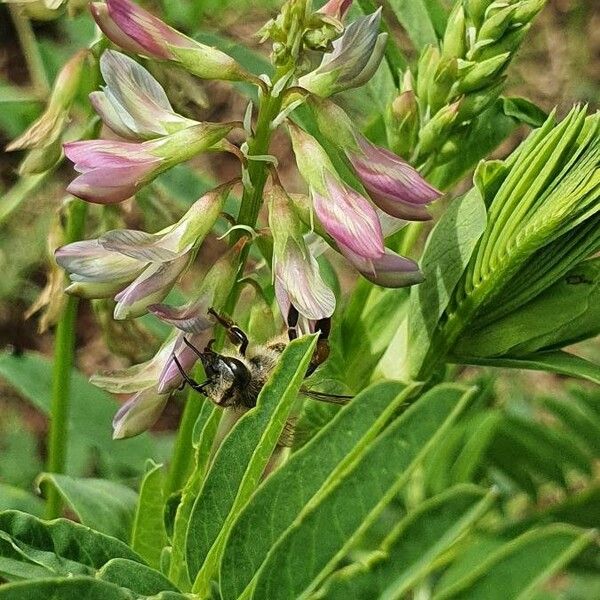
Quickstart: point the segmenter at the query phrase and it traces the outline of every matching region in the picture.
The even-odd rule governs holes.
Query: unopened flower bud
[[[56,164],[62,155],[61,138],[68,121],[71,105],[79,88],[84,63],[87,56],[87,51],[83,50],[74,55],[65,65],[56,78],[46,110],[25,132],[6,147],[7,151],[19,150],[28,148],[32,150],[24,160],[20,167],[20,174],[35,174],[45,172]]]
[[[233,58],[218,49],[199,43],[174,29],[130,0],[107,0],[106,4],[97,2],[91,4],[91,11],[98,25],[109,39],[126,50],[159,59],[177,61],[182,67],[199,77],[207,79],[256,81],[255,77],[246,72]]]
[[[510,53],[507,52],[480,62],[463,63],[459,68],[458,80],[454,88],[456,93],[460,94],[473,91],[484,87],[493,82],[500,72],[507,64],[510,59]]]
[[[316,69],[300,78],[299,85],[317,96],[326,97],[344,90],[360,86],[366,83],[373,75],[377,69],[383,57],[387,34],[378,32],[381,16],[381,8],[371,15],[359,18],[346,28],[343,35],[333,43],[333,51],[325,55],[320,66]]]
[[[459,107],[457,118],[457,122],[467,121],[472,119],[482,112],[498,98],[504,86],[505,81],[505,77],[501,77],[498,81],[486,87],[465,95],[461,100]]]
[[[440,60],[440,53],[438,48],[431,45],[428,45],[421,53],[418,64],[416,88],[417,97],[425,99],[428,95],[428,91],[434,76]]]
[[[466,15],[472,21],[476,28],[480,27],[484,20],[485,14],[490,4],[492,4],[493,0],[463,0],[463,3]]]
[[[547,0],[523,0],[516,5],[516,9],[513,15],[513,23],[528,23],[543,9],[547,2]]]
[[[431,112],[435,112],[445,104],[449,98],[450,91],[457,77],[458,69],[457,59],[453,57],[448,59],[442,58],[437,67],[433,78],[430,83],[427,98]]]
[[[488,18],[487,17],[478,32],[477,37],[477,41],[486,40],[498,40],[512,23],[512,17],[517,7],[517,6],[513,4],[505,7],[498,11]]]
[[[464,58],[466,50],[466,26],[464,8],[460,2],[456,2],[454,7],[448,18],[442,46],[442,56],[446,58],[454,57],[457,58]]]
[[[419,133],[419,151],[423,154],[427,154],[441,146],[451,130],[456,120],[460,104],[460,101],[444,107],[434,115],[432,119],[425,124],[421,129]]]

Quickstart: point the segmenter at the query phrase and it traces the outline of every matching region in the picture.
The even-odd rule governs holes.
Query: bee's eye
[[[222,357],[221,359],[232,372],[234,379],[234,385],[238,387],[246,387],[250,381],[250,373],[244,363],[237,359],[232,357]]]

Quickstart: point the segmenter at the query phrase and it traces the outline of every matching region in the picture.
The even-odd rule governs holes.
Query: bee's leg
[[[287,315],[288,337],[291,342],[298,337],[297,328],[299,314],[296,308],[291,304]]]
[[[193,389],[198,392],[203,392],[207,382],[200,384],[188,375],[183,368],[175,353],[172,353],[172,358],[181,374],[183,378],[182,384],[179,388],[180,390],[184,388],[186,383]],[[191,346],[192,348],[191,344],[187,344]]]
[[[319,366],[327,360],[330,350],[328,339],[331,327],[331,319],[329,318],[319,319],[316,323],[315,330],[319,335],[316,348],[311,359],[306,376],[311,375],[317,368]]]
[[[238,347],[239,352],[243,356],[245,355],[248,345],[248,336],[228,317],[218,314],[215,309],[211,307],[207,312],[217,320],[217,322],[225,328],[229,339],[231,343]]]

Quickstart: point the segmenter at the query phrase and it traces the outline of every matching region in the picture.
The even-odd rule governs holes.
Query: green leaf
[[[128,440],[112,441],[112,419],[119,406],[110,395],[89,383],[86,377],[77,371],[73,371],[71,393],[71,408],[69,416],[69,434],[72,452],[75,446],[88,448],[88,452],[97,451],[103,463],[115,469],[119,473],[130,475],[134,472],[142,472],[145,461],[149,457],[160,460],[157,446],[147,433]],[[0,375],[25,398],[46,415],[50,414],[51,362],[37,353],[26,353],[20,356],[15,356],[3,352],[0,356]]]
[[[88,577],[78,576],[68,578],[50,579],[27,582],[19,582],[0,587],[0,600],[125,600],[136,600],[149,597],[137,594],[129,590],[111,583]],[[163,592],[158,595],[152,596],[152,600],[186,600],[184,595],[174,592]]]
[[[409,354],[407,358],[410,364],[411,373],[418,378],[432,352],[431,343],[438,326],[438,322],[447,307],[454,290],[459,282],[479,239],[485,230],[486,222],[486,209],[478,189],[473,188],[469,193],[453,201],[428,237],[420,265],[426,281],[411,290],[409,316]]]
[[[562,525],[553,525],[528,532],[504,545],[487,555],[479,552],[467,563],[453,566],[463,576],[455,577],[451,569],[434,589],[433,600],[485,598],[487,600],[524,599],[528,597],[555,573],[559,571],[593,541],[593,533]]]
[[[133,523],[131,538],[131,547],[142,556],[151,567],[158,568],[162,549],[167,543],[167,537],[163,518],[164,502],[163,492],[164,480],[164,472],[161,465],[157,465],[152,461],[148,461],[146,474],[142,482]]]
[[[107,480],[90,478],[86,479],[82,478],[78,479],[63,475],[48,473],[42,473],[38,480],[38,484],[49,484],[54,486],[59,492],[67,504],[77,515],[83,524],[93,528],[103,533],[125,540],[129,539],[137,502],[137,494],[126,486]]]
[[[44,511],[44,504],[41,499],[29,492],[17,487],[2,483],[0,483],[0,511],[11,510],[17,510],[29,513],[36,516],[41,516]]]
[[[472,365],[524,369],[546,371],[563,375],[585,379],[600,384],[600,366],[578,356],[562,351],[536,353],[531,355],[517,358],[507,358],[503,357],[493,358],[461,358],[460,363]]]
[[[504,114],[515,119],[521,123],[527,124],[533,127],[541,127],[548,117],[548,114],[538,106],[525,98],[517,97],[502,97]]]
[[[284,351],[275,369],[259,395],[257,406],[242,416],[219,447],[203,485],[201,492],[194,505],[188,526],[186,546],[188,571],[195,580],[192,591],[205,595],[210,588],[210,580],[215,577],[224,546],[225,539],[235,519],[257,485],[281,435],[291,408],[296,398],[315,348],[316,336],[306,336],[290,343]]]
[[[440,567],[440,557],[471,530],[476,522],[487,512],[494,499],[494,493],[485,494],[485,490],[471,485],[460,485],[422,503],[399,522],[384,542],[381,549],[368,564],[352,565],[336,573],[326,584],[325,593],[327,600],[345,600],[349,598],[356,600],[366,600],[376,597],[380,600],[389,600],[406,597],[408,591],[433,570]]]
[[[275,600],[287,598],[306,598],[324,579],[403,487],[428,452],[432,451],[447,432],[472,395],[472,391],[459,386],[448,384],[430,390],[397,419],[350,465],[335,479],[327,489],[308,505],[273,548],[259,572],[254,591],[254,597]]]
[[[326,489],[346,466],[362,453],[398,409],[414,391],[416,387],[406,388],[397,382],[379,382],[364,390],[339,412],[330,423],[261,485],[245,507],[233,527],[222,559],[220,577],[221,594],[224,600],[233,600],[242,594],[264,561],[271,548],[307,505]],[[263,518],[268,512],[269,516],[268,523]]]
[[[389,0],[389,4],[399,22],[404,28],[415,47],[418,51],[422,50],[427,44],[438,45],[438,36],[434,25],[434,21],[439,27],[443,21],[439,17],[444,13],[439,3],[431,0]]]
[[[138,594],[147,595],[158,594],[163,591],[178,591],[176,587],[163,575],[158,571],[140,563],[121,558],[115,558],[104,565],[97,575],[98,579],[109,582],[133,591]]]
[[[85,574],[93,575],[112,558],[122,558],[141,563],[144,561],[140,556],[121,541],[65,519],[43,521],[28,514],[17,511],[0,512],[0,574],[11,579],[24,579],[56,575]]]
[[[590,259],[572,269],[561,279],[531,301],[505,317],[474,331],[463,334],[453,350],[453,354],[479,357],[508,356],[518,357],[530,355],[536,352],[561,347],[596,335],[600,329],[600,259]]]

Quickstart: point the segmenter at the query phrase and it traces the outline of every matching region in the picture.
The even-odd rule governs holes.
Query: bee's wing
[[[352,395],[332,394],[315,390],[309,389],[303,387],[300,389],[300,393],[312,399],[329,403],[343,405],[348,403],[353,397]]]

